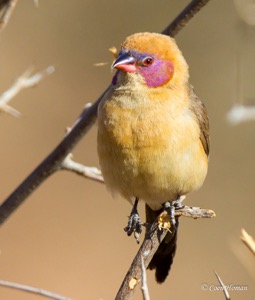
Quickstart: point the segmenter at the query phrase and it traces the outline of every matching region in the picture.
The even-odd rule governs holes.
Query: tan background
[[[18,119],[6,114],[0,116],[0,135],[1,139],[0,158],[1,169],[0,178],[0,199],[4,200],[14,189],[58,143],[63,136],[65,127],[71,125],[79,114],[86,102],[93,101],[98,97],[111,80],[110,65],[95,68],[93,64],[98,62],[113,61],[107,50],[112,45],[118,46],[127,35],[141,31],[151,31],[160,32],[189,1],[157,0],[111,0],[40,1],[40,8],[35,8],[32,1],[19,1],[8,26],[0,37],[0,88],[3,92],[27,67],[34,65],[38,71],[53,63],[57,71],[45,80],[36,88],[24,91],[11,104],[22,113],[23,117]],[[240,228],[244,227],[255,236],[254,217],[255,138],[254,133],[255,121],[234,127],[226,122],[226,113],[236,99],[236,51],[239,47],[241,22],[231,1],[214,0],[203,9],[177,37],[178,43],[190,65],[191,79],[200,98],[204,100],[209,112],[211,124],[211,143],[210,170],[203,189],[188,196],[186,203],[216,210],[217,218],[213,220],[198,220],[182,219],[179,234],[178,249],[171,274],[164,285],[154,284],[154,274],[148,271],[151,299],[225,299],[221,291],[202,291],[201,284],[219,285],[212,271],[217,270],[225,284],[248,285],[248,292],[230,292],[233,299],[255,299],[254,278],[254,258],[239,239]],[[63,171],[48,179],[3,226],[0,233],[0,279],[17,282],[47,289],[76,299],[107,300],[113,299],[138,248],[133,238],[127,238],[123,231],[131,206],[124,201],[113,201],[102,185]],[[73,152],[77,160],[91,166],[99,166],[96,151],[96,126],[86,135]],[[0,299],[8,300],[12,299],[29,300],[37,297],[0,287]],[[254,69],[247,67],[248,78],[254,79]],[[142,299],[139,289],[133,299]],[[142,205],[140,209],[144,218]]]

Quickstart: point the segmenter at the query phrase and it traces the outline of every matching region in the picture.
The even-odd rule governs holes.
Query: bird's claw
[[[142,231],[142,224],[138,212],[137,208],[138,200],[136,200],[130,215],[129,217],[127,226],[124,229],[125,233],[126,231],[128,236],[130,236],[133,232],[134,234],[134,236],[138,244],[139,242],[139,237]]]
[[[130,236],[133,232],[134,234],[134,236],[137,242],[139,242],[139,236],[142,231],[142,224],[140,220],[140,218],[138,212],[135,213],[132,211],[129,217],[127,226],[124,229],[125,233],[126,231],[128,236]]]
[[[164,208],[168,213],[170,217],[170,223],[172,228],[177,229],[176,227],[175,210],[181,209],[183,207],[182,202],[183,201],[185,197],[182,197],[181,195],[181,197],[173,201],[164,203]]]

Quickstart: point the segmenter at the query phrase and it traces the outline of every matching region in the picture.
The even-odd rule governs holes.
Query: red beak
[[[113,64],[112,67],[117,69],[120,70],[127,72],[136,72],[137,69],[135,65],[135,58],[128,52],[124,52],[124,51],[120,53],[118,57]]]

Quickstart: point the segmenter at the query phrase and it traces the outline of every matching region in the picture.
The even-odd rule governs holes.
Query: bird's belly
[[[196,127],[193,122],[187,126],[183,126],[183,120],[175,120],[172,125],[169,117],[165,119],[161,114],[160,119],[152,121],[133,119],[129,116],[122,113],[119,122],[111,120],[110,124],[104,123],[99,123],[98,140],[98,153],[103,175],[108,189],[115,193],[120,194],[127,199],[132,201],[133,197],[138,197],[142,199],[151,206],[152,209],[158,209],[163,202],[175,200],[177,196],[185,194],[200,187],[204,181],[207,171],[207,157],[202,147]]]

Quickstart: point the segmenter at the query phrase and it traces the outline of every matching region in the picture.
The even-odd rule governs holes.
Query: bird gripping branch
[[[164,203],[169,202],[172,207],[178,205],[180,197],[201,187],[207,174],[209,149],[209,124],[207,114],[204,106],[194,92],[189,82],[188,66],[174,39],[161,34],[145,32],[132,35],[126,38],[112,67],[117,69],[110,88],[101,101],[98,112],[98,154],[103,176],[107,187],[113,195],[118,194],[132,203],[141,199],[146,203],[146,221],[151,224],[159,214]],[[168,274],[175,254],[178,223],[178,218],[175,225],[175,233],[172,238],[167,235],[150,263],[149,268],[156,270],[156,280],[160,283],[164,281]],[[139,230],[139,221],[138,212],[133,210],[135,214],[137,222],[130,222],[128,233]]]

